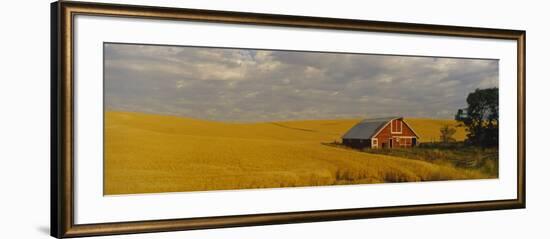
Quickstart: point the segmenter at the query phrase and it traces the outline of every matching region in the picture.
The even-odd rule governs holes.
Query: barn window
[[[403,146],[411,146],[412,144],[412,138],[402,138],[401,143]]]
[[[392,120],[391,125],[391,133],[402,133],[402,121],[396,120]]]
[[[378,145],[378,140],[376,139],[372,139],[372,145],[373,147],[377,147]]]

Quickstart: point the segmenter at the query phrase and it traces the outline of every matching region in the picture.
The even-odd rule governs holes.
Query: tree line
[[[472,145],[484,147],[494,147],[498,146],[499,128],[499,97],[498,88],[481,89],[476,89],[475,91],[468,94],[466,101],[468,105],[467,108],[458,110],[455,116],[455,120],[463,123],[468,131],[466,143]],[[442,129],[442,138],[444,133],[450,133],[448,129]]]

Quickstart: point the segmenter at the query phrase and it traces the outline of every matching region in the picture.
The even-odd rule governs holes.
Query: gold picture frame
[[[525,74],[526,31],[404,23],[294,16],[204,10],[171,8],[60,1],[51,4],[51,77],[52,89],[51,100],[52,112],[51,129],[52,135],[51,154],[51,235],[58,238],[103,235],[200,229],[308,222],[433,214],[492,210],[525,208],[526,191],[525,186]],[[517,198],[510,200],[483,201],[367,208],[353,208],[332,210],[274,213],[196,218],[179,218],[159,220],[90,224],[74,224],[74,160],[73,156],[74,144],[74,82],[73,75],[74,19],[75,15],[89,15],[111,17],[124,17],[146,19],[189,21],[196,21],[308,28],[417,34],[422,35],[463,37],[512,40],[517,42],[517,182]]]

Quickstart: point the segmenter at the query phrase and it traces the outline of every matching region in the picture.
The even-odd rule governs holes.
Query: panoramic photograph
[[[499,60],[483,59],[278,50],[110,43],[103,43],[104,63],[104,195],[108,195],[323,186],[484,179],[494,179],[499,177],[498,141],[499,135]]]

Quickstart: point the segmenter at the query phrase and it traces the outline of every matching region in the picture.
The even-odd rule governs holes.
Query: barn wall
[[[357,149],[370,148],[371,146],[371,140],[369,139],[343,139],[343,144],[349,147],[351,147]]]
[[[374,137],[378,139],[378,147],[381,148],[385,147],[389,147],[390,143],[390,139],[393,139],[393,147],[411,147],[412,143],[412,139],[405,139],[399,137],[416,137],[412,130],[404,123],[400,120],[393,120],[393,122],[389,124],[381,130],[379,134]],[[400,126],[402,122],[402,127],[401,133],[391,133],[391,125],[392,123]]]

